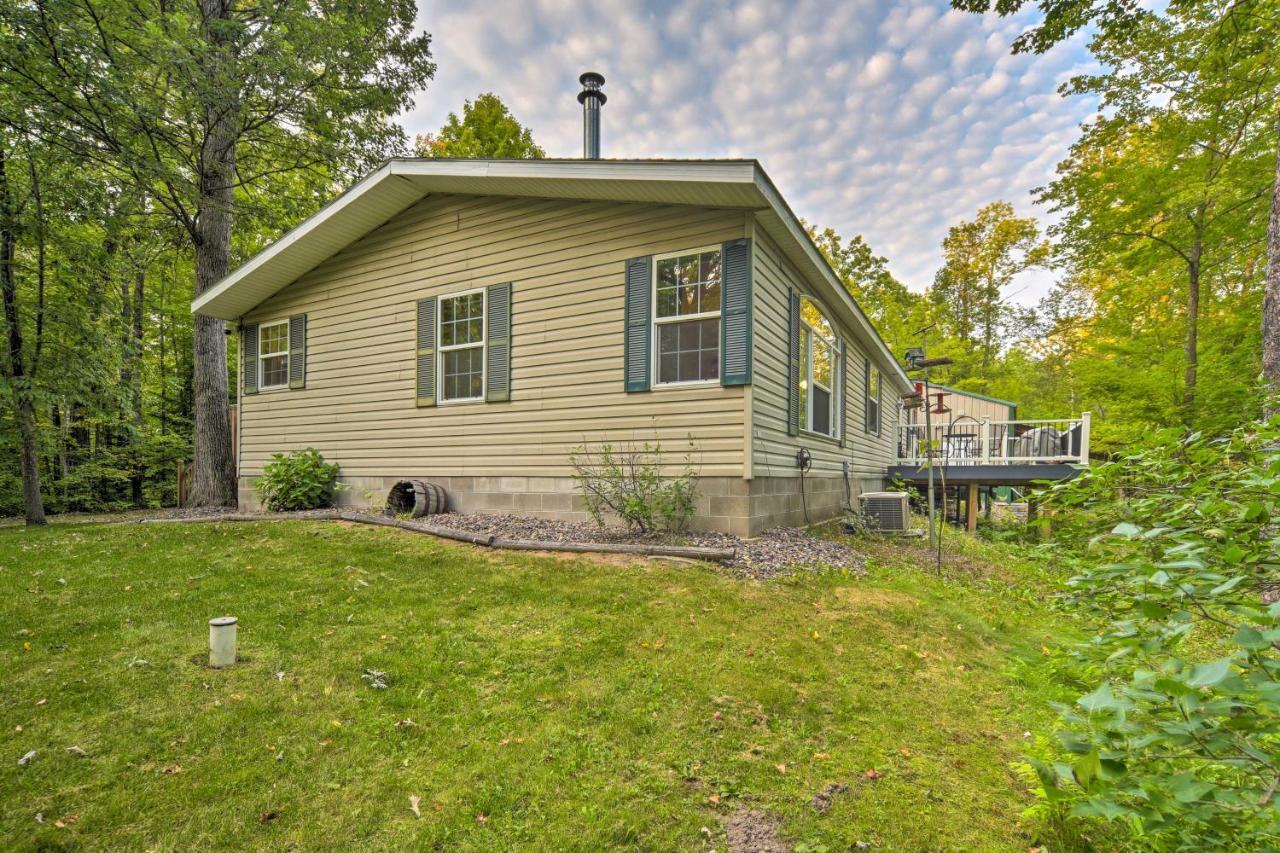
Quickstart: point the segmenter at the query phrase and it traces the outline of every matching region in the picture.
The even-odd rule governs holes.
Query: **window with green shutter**
[[[424,407],[436,405],[436,362],[435,339],[436,298],[418,300],[415,360],[416,372],[415,389],[417,406]]]
[[[652,332],[651,317],[652,256],[645,256],[628,260],[625,265],[624,322],[624,387],[627,392],[639,392],[648,391],[650,387],[650,367]]]
[[[749,385],[752,380],[752,249],[750,239],[744,238],[724,243],[722,247],[721,350],[720,381],[723,386]]]
[[[511,392],[511,373],[512,283],[489,285],[486,296],[487,336],[485,399],[491,402],[509,401]]]
[[[242,329],[242,393],[247,395],[258,393],[258,324],[245,324]]]

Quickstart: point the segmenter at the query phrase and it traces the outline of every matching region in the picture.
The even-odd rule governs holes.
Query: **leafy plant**
[[[339,466],[333,463],[326,463],[320,453],[312,447],[287,454],[276,453],[264,467],[262,476],[255,482],[255,487],[265,507],[273,511],[290,511],[316,509],[331,506],[338,487],[336,482]]]
[[[1062,711],[1064,760],[1034,762],[1048,799],[1077,798],[1072,813],[1123,822],[1159,848],[1271,849],[1280,841],[1280,660],[1275,649],[1280,640],[1280,536],[1275,525],[1280,516],[1280,417],[1241,428],[1222,438],[1164,438],[1117,461],[1095,467],[1075,482],[1053,488],[1050,500],[1063,510],[1057,513],[1059,543],[1079,550],[1078,573],[1070,581],[1071,603],[1106,626],[1075,652],[1075,666],[1093,688]]]
[[[663,477],[663,451],[659,442],[627,443],[620,445],[604,442],[593,450],[585,442],[573,451],[571,460],[579,490],[594,521],[604,527],[606,514],[613,514],[622,520],[633,533],[647,533],[661,527],[669,531],[685,531],[694,513],[697,493],[693,461],[694,445],[691,437],[679,475]]]

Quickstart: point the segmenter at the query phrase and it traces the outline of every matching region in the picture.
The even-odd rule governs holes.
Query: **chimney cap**
[[[607,96],[599,89],[605,82],[604,76],[598,72],[588,71],[580,74],[579,81],[585,89],[577,95],[578,102],[583,104],[588,97],[598,98],[598,104],[604,104],[607,100]]]

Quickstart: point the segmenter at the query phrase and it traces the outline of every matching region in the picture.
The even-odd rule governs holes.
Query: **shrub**
[[[1280,659],[1275,646],[1280,637],[1280,585],[1277,524],[1280,519],[1280,419],[1250,425],[1221,438],[1164,438],[1115,462],[1094,467],[1075,482],[1054,487],[1049,496],[1057,511],[1059,554],[1079,571],[1069,582],[1072,604],[1104,625],[1095,637],[1075,650],[1074,669],[1090,689],[1061,711],[1063,760],[1034,763],[1048,798],[1073,803],[1073,813],[1121,822],[1157,849],[1271,849],[1280,833]]]
[[[579,490],[585,499],[588,511],[598,525],[605,525],[605,513],[612,513],[621,519],[633,533],[647,533],[660,526],[669,531],[685,530],[694,512],[697,493],[693,461],[694,444],[690,438],[689,447],[682,461],[681,472],[675,476],[662,477],[663,451],[659,442],[625,443],[618,446],[605,441],[592,451],[585,443],[574,450],[571,460]]]
[[[263,475],[255,482],[255,487],[265,507],[273,511],[290,511],[316,509],[331,506],[338,487],[336,481],[339,468],[337,464],[326,463],[320,453],[311,447],[287,455],[278,453],[264,466]]]

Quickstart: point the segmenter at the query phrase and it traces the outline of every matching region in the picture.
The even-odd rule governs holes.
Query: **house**
[[[441,484],[459,511],[503,511],[563,518],[585,518],[572,476],[570,453],[584,443],[657,440],[677,455],[693,440],[700,496],[694,525],[743,535],[837,514],[851,490],[880,488],[896,454],[898,398],[914,388],[869,321],[832,272],[760,165],[753,160],[580,160],[480,161],[397,159],[387,163],[192,302],[195,312],[232,321],[241,336],[237,463],[242,508],[256,505],[252,484],[272,454],[312,446],[340,467],[348,504],[381,499],[396,480],[418,477]],[[802,478],[796,457],[802,449],[812,462]]]

